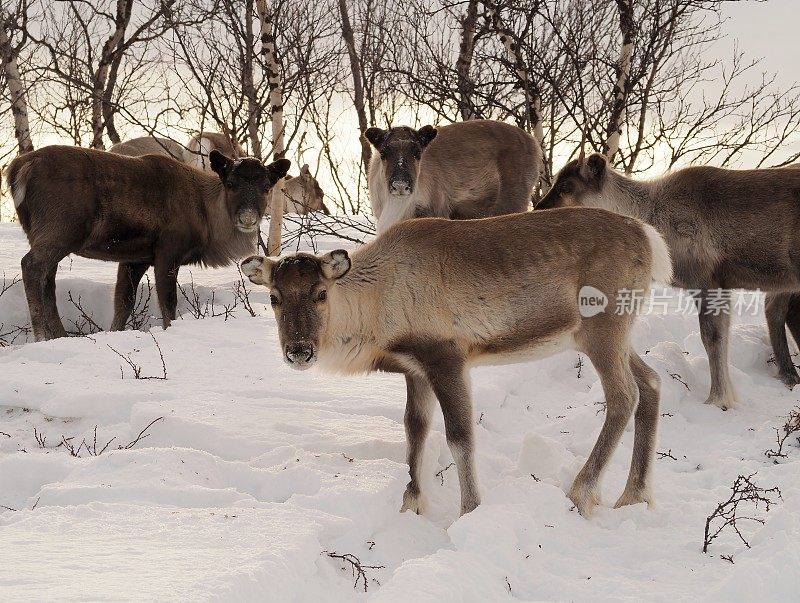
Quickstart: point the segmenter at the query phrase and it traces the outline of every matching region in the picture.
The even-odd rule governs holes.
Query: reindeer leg
[[[602,473],[617,446],[636,404],[637,394],[636,382],[632,373],[626,348],[606,340],[604,347],[592,346],[586,351],[600,378],[606,398],[606,407],[605,420],[597,440],[586,462],[576,477],[568,495],[581,515],[588,517],[594,508],[600,501],[599,487]],[[592,341],[591,336],[586,339]]]
[[[67,334],[62,321],[58,312],[56,292],[56,275],[58,267],[57,261],[48,268],[43,288],[43,308],[45,320],[50,338],[56,338],[65,337]]]
[[[433,389],[439,401],[444,418],[446,438],[458,471],[461,495],[461,515],[470,512],[480,504],[473,454],[474,441],[471,397],[468,377],[463,359],[457,352],[455,344],[444,343],[429,346],[418,355]]]
[[[47,271],[42,260],[37,252],[32,249],[21,259],[21,266],[23,282],[29,309],[35,341],[44,341],[49,337],[43,305],[44,301],[44,286]]]
[[[177,282],[179,267],[179,262],[170,256],[160,255],[156,254],[154,265],[156,291],[162,316],[163,329],[167,329],[176,318],[177,298]]]
[[[52,250],[42,251],[42,247],[37,246],[32,248],[21,260],[21,265],[24,287],[31,317],[31,322],[36,342],[65,336],[66,332],[60,319],[57,308],[55,293],[55,277],[59,260],[68,254]]]
[[[406,374],[407,398],[404,421],[408,448],[407,455],[410,479],[404,494],[401,512],[409,510],[422,515],[426,506],[421,490],[419,475],[426,438],[429,430],[434,399],[434,393],[427,379],[419,375]]]
[[[118,270],[114,301],[115,307],[115,312],[111,327],[112,331],[123,331],[134,306],[137,289],[140,282],[149,267],[149,263],[145,262],[143,263],[119,263]]]
[[[800,347],[800,293],[794,293],[790,294],[790,300],[786,319],[786,323],[794,339],[796,346]],[[800,379],[795,383],[800,385]]]
[[[708,355],[711,377],[711,386],[710,393],[705,403],[714,405],[724,410],[735,407],[737,403],[737,397],[729,374],[728,355],[730,320],[729,307],[719,308],[718,313],[708,310],[708,292],[704,291],[700,301],[699,319],[701,338]]]
[[[793,363],[788,344],[786,328],[792,295],[787,293],[771,293],[766,295],[765,306],[765,314],[774,355],[779,372],[779,378],[791,389],[800,382],[800,378]]]
[[[614,507],[647,502],[649,506],[653,502],[652,491],[650,485],[659,414],[660,380],[658,374],[641,359],[632,349],[630,355],[630,367],[639,390],[639,400],[635,413],[635,429],[632,461],[626,487]]]

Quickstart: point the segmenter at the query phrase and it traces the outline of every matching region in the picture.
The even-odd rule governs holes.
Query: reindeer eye
[[[279,301],[277,297],[274,295],[270,295],[270,302],[272,306],[276,306],[279,305]]]
[[[320,291],[317,298],[319,302],[323,302],[327,300],[327,291],[325,290],[321,290],[323,291]]]
[[[232,181],[228,180],[225,183],[226,188],[231,189],[233,188],[233,184]]]

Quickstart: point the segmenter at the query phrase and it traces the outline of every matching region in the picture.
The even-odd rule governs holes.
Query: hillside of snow
[[[458,483],[438,412],[427,444],[423,475],[431,511],[425,516],[398,513],[407,479],[403,422],[405,387],[402,377],[379,374],[349,379],[293,370],[283,365],[267,290],[242,283],[236,268],[181,270],[180,317],[166,333],[158,326],[156,301],[141,293],[138,319],[150,328],[25,344],[28,316],[22,284],[12,284],[28,244],[18,225],[0,224],[0,266],[7,288],[0,298],[0,563],[1,601],[466,601],[797,601],[800,585],[800,453],[795,435],[784,442],[785,457],[767,458],[765,451],[777,448],[776,433],[800,398],[777,381],[762,312],[736,318],[731,340],[732,377],[742,400],[739,408],[726,412],[703,404],[709,388],[708,364],[695,318],[673,310],[641,317],[635,331],[635,346],[662,377],[661,418],[654,478],[656,507],[610,508],[625,484],[634,433],[629,427],[603,481],[603,505],[590,520],[577,515],[564,494],[594,443],[603,419],[602,390],[592,366],[574,351],[533,363],[473,370],[477,468],[483,503],[474,513],[458,517]],[[58,276],[58,304],[68,331],[89,333],[110,326],[116,265],[73,257],[63,261]],[[702,553],[705,520],[729,495],[735,478],[753,474],[756,485],[782,491],[770,509],[743,503],[740,509],[738,526],[749,548],[728,528]],[[315,249],[353,248],[354,243],[327,235],[315,238]]]

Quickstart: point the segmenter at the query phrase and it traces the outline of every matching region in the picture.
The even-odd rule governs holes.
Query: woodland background
[[[693,162],[736,167],[774,166],[794,162],[799,158],[800,86],[782,85],[740,46],[723,59],[714,51],[725,34],[724,8],[731,0],[516,0],[512,1],[362,0],[3,0],[0,15],[0,166],[35,146],[57,143],[106,148],[115,142],[142,135],[168,136],[184,143],[193,131],[208,130],[230,133],[254,156],[287,155],[297,166],[308,162],[339,214],[369,213],[364,175],[371,151],[361,135],[368,126],[443,124],[471,118],[494,118],[518,124],[538,138],[544,148],[543,192],[560,166],[577,152],[585,133],[587,150],[604,151],[626,173],[648,175]],[[11,219],[14,211],[6,206],[0,218]]]

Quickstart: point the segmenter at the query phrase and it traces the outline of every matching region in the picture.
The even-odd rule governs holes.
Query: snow
[[[478,472],[483,502],[473,513],[460,518],[457,477],[438,414],[427,445],[422,474],[430,509],[425,517],[399,513],[407,477],[403,423],[405,388],[402,377],[378,374],[353,379],[292,371],[282,363],[267,290],[248,285],[256,318],[238,305],[227,318],[221,306],[233,303],[238,271],[231,268],[190,271],[201,303],[213,292],[217,317],[195,319],[182,299],[181,318],[167,331],[108,333],[0,348],[0,597],[4,601],[59,600],[236,601],[619,601],[749,600],[796,601],[800,587],[800,452],[795,445],[777,465],[763,453],[775,445],[775,430],[800,400],[777,380],[762,315],[737,317],[731,340],[732,377],[742,399],[740,407],[727,412],[703,404],[709,385],[708,365],[695,318],[674,312],[644,316],[637,324],[634,343],[663,379],[658,451],[671,454],[655,461],[655,507],[610,508],[624,486],[634,435],[629,427],[603,481],[603,507],[588,521],[577,514],[564,494],[595,441],[602,419],[602,390],[592,366],[573,351],[533,363],[473,370]],[[67,291],[101,327],[110,325],[115,265],[76,258],[64,260],[58,279],[58,301],[68,331],[82,320]],[[751,549],[726,531],[702,554],[704,520],[727,495],[736,476],[754,474],[760,487],[779,486],[784,497],[768,514],[763,506],[746,512],[765,521],[742,524]],[[28,246],[17,225],[0,224],[0,268],[10,283]],[[21,282],[0,296],[0,333],[29,321]],[[357,585],[349,563],[326,553],[353,554],[369,569]],[[138,379],[118,353],[129,356],[145,377],[164,376],[153,336],[162,350],[167,379]],[[317,249],[353,248],[353,243],[322,236]],[[191,291],[188,269],[179,279]],[[146,427],[143,439],[126,449]],[[73,457],[62,439],[79,452]]]

